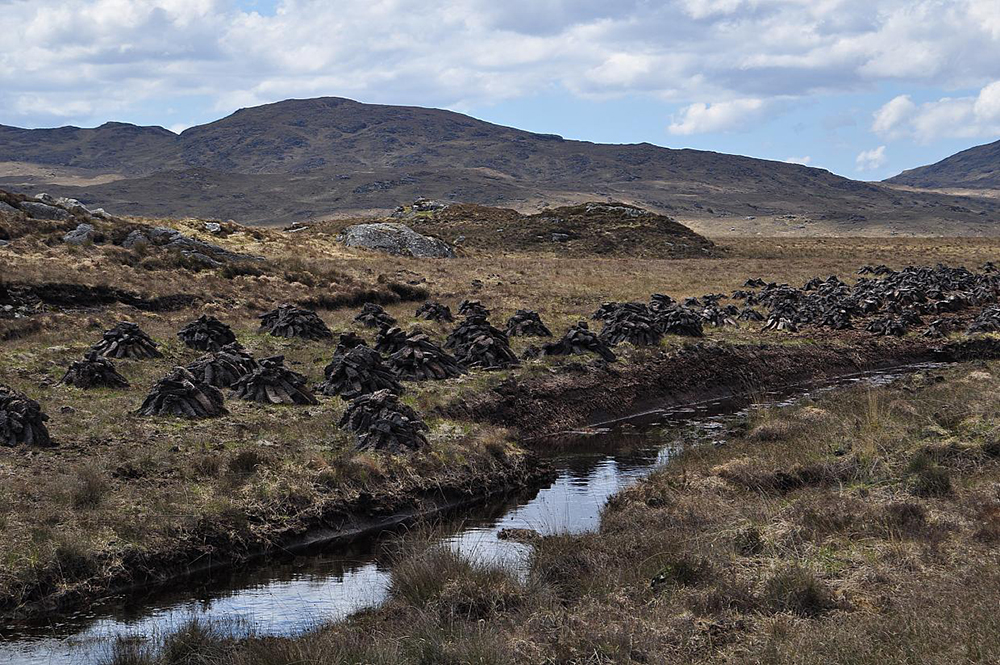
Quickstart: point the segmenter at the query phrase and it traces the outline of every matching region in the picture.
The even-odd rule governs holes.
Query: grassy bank
[[[1000,365],[981,363],[919,374],[885,388],[857,387],[783,409],[757,409],[719,446],[691,446],[655,474],[610,502],[597,533],[544,538],[536,543],[527,576],[473,564],[439,548],[411,544],[394,567],[390,601],[382,608],[294,639],[270,638],[228,640],[210,626],[196,625],[169,639],[162,651],[137,642],[121,643],[113,663],[247,665],[306,663],[736,662],[757,663],[878,663],[995,662],[1000,656],[1000,632],[994,606],[1000,584],[996,545],[1000,536],[998,423]]]

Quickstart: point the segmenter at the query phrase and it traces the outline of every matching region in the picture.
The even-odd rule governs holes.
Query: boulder
[[[97,234],[93,225],[86,223],[81,223],[73,230],[62,236],[65,243],[78,245],[94,241]]]
[[[26,201],[21,203],[21,208],[28,216],[36,219],[40,219],[56,221],[67,221],[72,219],[72,214],[63,208],[39,202]]]
[[[352,225],[346,228],[337,236],[338,240],[348,247],[355,247],[375,250],[394,255],[422,258],[454,258],[455,251],[446,243],[439,239],[422,235],[402,224],[385,222]]]

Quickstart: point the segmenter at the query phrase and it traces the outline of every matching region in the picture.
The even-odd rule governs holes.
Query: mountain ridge
[[[883,182],[927,189],[977,189],[1000,190],[1000,140],[969,148],[931,164],[909,169]]]
[[[622,200],[665,214],[727,227],[749,217],[793,219],[809,233],[809,225],[828,233],[847,233],[898,226],[922,231],[932,217],[946,220],[959,234],[988,232],[1000,216],[999,202],[933,193],[899,191],[887,185],[850,180],[821,169],[725,153],[660,147],[649,143],[601,144],[536,133],[482,121],[453,111],[410,106],[372,105],[337,97],[290,100],[241,109],[225,117],[175,134],[161,127],[108,123],[92,129],[64,128],[34,130],[0,126],[0,163],[42,166],[44,174],[0,168],[0,186],[31,194],[46,191],[127,214],[232,218],[251,223],[282,223],[342,215],[385,212],[418,196],[531,210],[588,200]],[[78,187],[59,180],[62,171],[83,178],[105,178]]]

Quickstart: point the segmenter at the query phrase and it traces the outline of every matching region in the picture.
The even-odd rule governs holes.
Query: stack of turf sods
[[[240,399],[266,404],[316,404],[317,400],[306,385],[306,377],[287,368],[284,364],[284,356],[279,355],[260,360],[256,368],[238,380],[233,385],[233,395]]]
[[[357,345],[342,354],[335,354],[333,360],[324,370],[325,380],[316,387],[316,391],[328,396],[339,396],[343,399],[350,400],[365,394],[383,390],[389,390],[398,394],[403,392],[403,388],[390,370],[384,365],[380,354],[375,350],[363,345]]]
[[[658,345],[662,337],[661,327],[655,315],[649,311],[648,307],[641,303],[624,303],[615,308],[607,309],[603,314],[604,326],[599,336],[601,340],[609,346],[616,346],[624,342],[639,346]]]
[[[229,344],[236,342],[236,336],[228,325],[213,316],[203,315],[184,326],[177,334],[181,341],[190,348],[203,351],[216,351]]]
[[[750,321],[759,322],[764,320],[764,316],[758,311],[751,306],[748,305],[743,307],[739,312],[737,318],[742,321]]]
[[[260,331],[268,333],[273,336],[287,338],[301,338],[309,340],[316,340],[333,338],[333,334],[320,317],[313,311],[298,308],[290,304],[283,304],[275,309],[260,316],[261,322]]]
[[[467,316],[465,320],[453,330],[446,340],[445,347],[454,350],[460,363],[469,367],[478,367],[486,369],[498,369],[518,366],[519,361],[509,345],[509,340],[506,334],[489,323],[487,316],[480,313],[474,313]]]
[[[405,331],[398,327],[387,327],[381,329],[376,337],[375,344],[375,349],[379,352],[388,356],[391,355],[405,346],[408,338],[412,335],[421,335],[426,333],[419,329],[415,329],[411,331]]]
[[[717,305],[709,304],[704,307],[700,315],[702,319],[715,327],[732,326],[738,325],[732,316],[738,316],[738,310],[734,313],[728,306],[725,310]]]
[[[996,332],[1000,331],[1000,307],[985,307],[967,328],[967,333],[971,334],[978,333],[983,333]]]
[[[401,403],[397,395],[389,390],[381,390],[376,392],[362,395],[352,400],[339,422],[339,426],[355,434],[358,450],[373,450],[397,453],[409,450],[417,450],[429,444],[424,433],[429,430],[428,426],[413,409]]]
[[[152,389],[138,410],[139,414],[148,416],[167,415],[195,418],[206,418],[220,416],[226,414],[223,395],[219,389],[200,381],[185,368],[177,366],[172,372],[158,382]]]
[[[348,331],[340,334],[337,347],[335,348],[334,355],[342,355],[348,351],[358,346],[367,346],[367,343],[364,338],[352,331]]]
[[[658,313],[668,310],[676,304],[674,299],[668,295],[664,294],[653,294],[650,298],[649,308],[651,312]]]
[[[187,367],[188,371],[200,381],[209,385],[219,388],[230,388],[241,378],[245,376],[257,368],[257,363],[251,354],[242,348],[238,342],[233,342],[216,351],[208,353],[191,362]]]
[[[0,383],[0,445],[11,446],[22,444],[43,447],[50,447],[56,445],[51,439],[45,423],[49,417],[42,412],[40,404],[18,391]]]
[[[616,360],[615,354],[601,338],[590,330],[586,322],[582,321],[569,328],[562,338],[558,341],[546,344],[542,348],[542,354],[547,355],[577,355],[587,353],[595,353],[608,362],[612,362]]]
[[[131,322],[120,322],[113,328],[103,333],[103,339],[91,348],[101,355],[112,358],[142,359],[163,357],[157,348],[157,344],[136,324]]]
[[[931,322],[926,329],[922,332],[922,336],[927,338],[938,339],[946,337],[949,333],[951,328],[948,322],[942,319],[938,319]]]
[[[866,327],[866,330],[876,336],[895,336],[900,337],[905,335],[908,329],[902,318],[887,316],[872,319]]]
[[[455,357],[433,342],[426,334],[417,332],[405,336],[397,350],[388,357],[388,367],[398,377],[403,380],[442,380],[456,377],[466,373],[466,369]]]
[[[353,320],[367,327],[374,328],[382,328],[392,326],[396,324],[396,320],[383,309],[380,305],[373,303],[365,303],[360,313]]]
[[[490,311],[482,305],[481,301],[465,299],[459,304],[459,314],[461,315],[468,316],[473,314],[485,316],[489,317]]]
[[[415,311],[415,317],[430,321],[452,322],[454,319],[451,311],[448,306],[438,302],[425,302]]]
[[[506,323],[506,332],[508,336],[541,337],[551,337],[552,333],[545,325],[537,312],[530,310],[519,309]]]
[[[680,305],[674,305],[662,309],[656,312],[661,331],[665,334],[670,334],[694,337],[703,337],[703,319],[696,311],[688,307]]]
[[[113,388],[128,388],[130,384],[115,368],[113,363],[108,359],[100,355],[97,351],[91,350],[85,354],[83,359],[72,363],[60,382],[66,385],[71,385],[83,389],[102,387]]]

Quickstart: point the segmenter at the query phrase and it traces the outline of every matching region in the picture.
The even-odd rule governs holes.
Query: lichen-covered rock
[[[287,338],[300,338],[310,340],[328,339],[333,337],[333,333],[316,313],[310,310],[301,309],[290,304],[282,304],[275,309],[259,316],[261,320],[260,332],[266,332],[273,336]]]
[[[506,332],[508,336],[541,337],[552,337],[552,333],[545,325],[537,312],[530,310],[518,309],[514,315],[509,318],[506,324]]]
[[[224,399],[220,390],[200,381],[185,368],[177,366],[172,372],[158,382],[152,389],[138,410],[138,414],[149,416],[168,415],[192,418],[207,418],[225,415],[227,411],[224,406]]]
[[[392,372],[382,361],[381,355],[375,350],[359,344],[341,355],[335,354],[333,360],[324,370],[325,380],[316,387],[316,391],[328,396],[339,396],[346,400],[351,400],[361,395],[382,390],[389,390],[398,394],[403,393],[403,388]]]
[[[68,244],[72,244],[79,245],[94,241],[97,236],[96,228],[92,225],[87,223],[81,223],[73,230],[63,236],[63,241]]]
[[[228,325],[213,316],[203,315],[184,326],[177,334],[181,341],[190,348],[203,351],[216,351],[229,344],[236,342],[236,336]]]
[[[383,222],[352,225],[346,228],[337,236],[338,241],[349,247],[356,247],[374,250],[394,255],[422,258],[454,258],[455,251],[445,242],[436,238],[421,235],[403,224]]]
[[[112,358],[124,358],[136,360],[162,357],[157,345],[137,324],[130,322],[119,322],[115,327],[103,333],[103,339],[94,346],[93,350],[104,356]]]
[[[399,401],[398,395],[387,389],[363,395],[351,401],[339,422],[340,427],[355,434],[357,439],[357,450],[373,450],[397,453],[409,450],[417,450],[429,444],[424,433],[430,429],[413,409]]]
[[[257,368],[237,381],[233,387],[233,396],[244,400],[267,404],[316,404],[317,400],[306,385],[306,377],[287,368],[284,364],[284,357],[279,355],[260,360]]]
[[[187,368],[196,379],[209,385],[219,388],[230,388],[240,379],[250,373],[257,368],[257,362],[250,353],[245,350],[237,343],[233,342],[216,351],[205,354],[190,363]]]
[[[91,349],[82,360],[73,362],[61,380],[64,385],[71,385],[83,389],[102,387],[115,388],[128,388],[130,384],[115,368],[112,362]]]
[[[396,319],[390,315],[379,305],[375,303],[365,303],[360,313],[353,320],[367,327],[376,328],[390,327],[396,324]]]
[[[454,319],[451,311],[448,306],[438,302],[425,302],[415,311],[415,317],[430,321],[435,321],[452,322]]]
[[[18,391],[0,383],[0,445],[11,446],[22,444],[43,447],[50,447],[55,445],[51,439],[45,423],[49,417],[42,412],[40,404]]]
[[[460,364],[457,359],[439,346],[433,343],[426,334],[412,334],[405,337],[400,348],[389,356],[388,365],[391,371],[402,380],[442,380],[459,376],[467,372],[465,367]]]
[[[599,336],[590,330],[586,322],[582,321],[570,327],[561,339],[543,346],[541,351],[546,355],[579,355],[589,353],[597,354],[607,362],[613,362],[617,359],[615,354]]]

